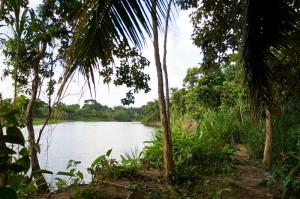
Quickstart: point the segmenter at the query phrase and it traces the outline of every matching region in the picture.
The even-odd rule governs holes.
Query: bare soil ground
[[[171,185],[162,182],[162,176],[161,171],[150,169],[141,170],[134,179],[123,179],[115,181],[100,181],[96,183],[87,185],[83,185],[56,193],[52,193],[46,196],[40,197],[38,198],[63,199],[80,198],[115,199],[119,198],[120,199],[135,198],[139,199],[148,198],[185,198],[189,195],[189,198],[210,198],[233,199],[254,199],[265,198],[269,199],[276,198],[280,198],[280,190],[275,188],[271,190],[265,187],[259,185],[264,179],[264,170],[249,159],[247,151],[243,145],[236,145],[240,149],[236,154],[239,163],[235,166],[240,173],[235,177],[203,177],[203,180],[208,179],[209,183],[197,186],[190,190],[185,189]]]
[[[277,188],[270,189],[266,187],[260,185],[264,178],[264,170],[256,165],[256,163],[250,161],[248,154],[244,146],[240,144],[236,146],[240,149],[236,154],[237,158],[239,159],[240,163],[235,166],[239,170],[239,174],[236,178],[232,178],[227,180],[228,184],[232,187],[234,191],[232,195],[223,198],[241,198],[245,199],[266,198],[281,198],[281,191]]]

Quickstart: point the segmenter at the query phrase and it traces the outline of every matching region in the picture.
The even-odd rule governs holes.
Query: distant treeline
[[[118,106],[112,108],[105,105],[102,105],[95,100],[85,100],[82,107],[78,104],[67,105],[63,103],[59,103],[52,108],[52,112],[51,117],[56,119],[71,120],[85,120],[108,121],[140,121],[142,115],[141,108],[130,107]],[[46,118],[49,112],[47,103],[39,100],[38,106],[35,107],[34,118]]]
[[[148,125],[158,124],[160,119],[159,112],[159,106],[157,100],[149,102],[145,105],[141,107],[116,106],[112,108],[105,105],[98,103],[95,99],[84,100],[84,104],[82,107],[78,104],[74,104],[68,105],[62,102],[58,103],[49,109],[49,106],[47,102],[38,99],[34,108],[34,112],[33,117],[37,119],[48,118],[50,110],[50,119],[69,120],[92,121],[128,121],[138,121]],[[16,98],[16,102],[15,102],[18,112],[23,113],[29,101],[30,100],[23,95],[21,95]],[[14,100],[10,99],[4,99],[8,104],[12,104]]]

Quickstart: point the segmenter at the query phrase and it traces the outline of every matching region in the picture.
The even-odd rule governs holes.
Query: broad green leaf
[[[48,170],[42,169],[41,170],[37,170],[32,172],[33,173],[40,173],[49,174],[53,175],[53,172]]]
[[[8,180],[8,185],[15,190],[18,190],[20,185],[20,183],[17,177],[13,174],[11,175],[9,175]]]
[[[19,144],[23,146],[25,145],[25,140],[23,135],[20,129],[14,126],[10,127],[7,128],[7,133],[6,131],[7,135],[5,136],[12,137],[9,139],[13,139],[10,141],[15,141],[10,143],[12,143]]]
[[[24,142],[17,137],[12,135],[4,135],[4,137],[3,138],[6,143],[19,144],[23,146],[24,146]]]
[[[25,156],[29,156],[29,152],[28,152],[27,148],[25,148],[21,149],[21,151],[19,153],[20,155]]]
[[[30,160],[29,156],[23,156],[25,157],[21,157],[21,158],[16,160],[16,163],[24,167],[24,170],[25,172],[29,170],[30,168]]]
[[[110,155],[112,151],[112,149],[111,149],[106,152],[106,156],[110,156]]]
[[[16,199],[18,198],[16,193],[17,192],[12,189],[7,187],[0,187],[0,198],[3,199]]]
[[[95,159],[91,165],[92,168],[94,168],[97,164],[103,160],[105,160],[105,155],[102,155],[100,156],[96,159]]]
[[[8,155],[15,154],[17,153],[13,150],[5,146],[1,147],[0,148],[0,154],[3,155]]]
[[[57,176],[58,175],[71,176],[69,177],[75,176],[69,172],[65,172],[59,171],[61,172],[57,172]]]
[[[77,174],[80,179],[83,180],[83,173],[80,171],[78,171]]]
[[[75,168],[74,168],[70,170],[69,173],[73,176],[75,172]]]
[[[27,169],[21,165],[16,163],[13,163],[8,165],[9,169],[10,169],[15,172],[21,172]]]

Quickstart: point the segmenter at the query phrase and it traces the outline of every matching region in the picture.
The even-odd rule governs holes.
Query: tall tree
[[[115,53],[114,48],[124,42],[126,46],[130,46],[130,41],[136,47],[141,48],[145,39],[144,32],[149,35],[151,35],[151,25],[148,13],[151,13],[152,17],[156,23],[155,27],[156,29],[161,26],[161,18],[165,17],[165,15],[167,8],[165,0],[159,0],[155,1],[155,11],[153,11],[153,1],[139,1],[135,0],[129,1],[118,1],[104,0],[100,2],[97,0],[87,1],[87,10],[79,18],[80,20],[77,27],[77,33],[71,45],[68,55],[69,61],[64,75],[64,79],[58,95],[61,95],[65,86],[74,73],[77,69],[84,74],[88,81],[94,83],[94,70],[101,71],[103,66],[107,66],[113,61]],[[168,159],[167,172],[172,166],[172,162]],[[112,70],[109,68],[103,72],[110,74]],[[129,99],[125,101],[132,102],[132,95],[128,95]],[[168,157],[172,152],[169,147],[168,149]],[[163,78],[162,76],[161,65],[160,68],[160,77]],[[163,100],[165,100],[163,94],[159,97]],[[161,105],[165,107],[165,102]],[[164,88],[161,86],[162,92]],[[166,124],[167,120],[163,122]],[[165,132],[168,132],[167,128]],[[170,138],[168,138],[170,143]]]
[[[171,12],[171,8],[173,0],[169,0],[167,10],[167,14],[165,20],[164,38],[163,51],[163,70],[165,86],[165,95],[166,111],[167,119],[168,131],[168,135],[170,142],[170,144],[169,142],[171,149],[169,150],[172,150],[172,139],[171,132],[170,113],[170,101],[169,82],[168,78],[167,59],[167,42],[169,26],[170,16]],[[172,152],[171,154],[167,154],[172,156]],[[173,157],[170,158],[173,159]]]
[[[157,0],[152,0],[152,10],[151,14],[152,18],[153,40],[154,52],[155,62],[157,74],[158,84],[158,98],[160,110],[160,115],[162,128],[163,148],[164,173],[165,178],[168,179],[170,173],[173,167],[172,144],[171,132],[169,118],[164,91],[164,79],[161,62],[160,60],[158,31],[158,27],[157,8]],[[165,74],[166,76],[166,81],[167,79],[167,74]]]
[[[46,90],[49,96],[54,93],[53,88],[55,82],[52,78],[53,74],[53,66],[59,61],[63,65],[61,53],[68,44],[68,40],[70,36],[68,28],[72,27],[69,22],[64,9],[58,10],[62,8],[62,0],[59,5],[56,1],[46,0],[35,12],[31,9],[27,8],[27,3],[19,0],[7,1],[7,11],[9,15],[5,16],[5,20],[12,29],[13,34],[4,43],[5,47],[3,51],[8,60],[7,64],[13,68],[5,71],[11,73],[16,82],[15,87],[23,91],[30,96],[25,112],[26,124],[28,132],[28,138],[30,154],[32,174],[35,178],[40,192],[44,192],[48,190],[47,184],[42,174],[37,155],[39,151],[39,141],[42,135],[43,128],[39,131],[37,139],[33,126],[33,115],[38,99],[40,91],[42,87],[42,78],[50,79]],[[55,39],[59,39],[60,46],[55,44]],[[75,1],[69,2],[67,6],[73,5]],[[22,7],[25,7],[24,11],[22,13]],[[53,53],[57,51],[60,53]]]
[[[34,12],[23,5],[22,1],[18,0],[16,1],[9,1],[7,5],[9,11],[10,9],[12,14],[7,17],[8,26],[12,29],[13,35],[5,43],[4,53],[7,58],[10,59],[7,63],[13,66],[11,73],[15,83],[15,96],[14,103],[15,105],[17,94],[17,88],[22,88],[30,81],[28,78],[31,70],[33,79],[31,85],[33,86],[29,90],[31,94],[29,102],[27,105],[25,113],[26,126],[28,131],[28,135],[29,147],[32,171],[36,179],[36,182],[40,190],[44,192],[48,189],[46,181],[42,174],[34,171],[41,170],[37,156],[38,148],[36,144],[32,120],[34,107],[37,98],[40,80],[39,78],[40,70],[40,62],[44,55],[46,50],[46,43],[42,41],[39,47],[39,42],[35,43],[29,43],[36,33],[34,30],[36,28],[34,24],[36,22]],[[22,13],[22,7],[25,7],[24,11]],[[28,17],[30,11],[30,23]]]
[[[166,102],[166,109],[168,118],[170,118],[170,102],[169,85],[168,75],[167,62],[167,41],[169,25],[170,17],[171,12],[172,0],[169,0],[167,9],[167,13],[165,21],[164,37],[163,54],[163,63],[164,79],[165,84]],[[168,119],[168,120],[169,130],[170,128],[170,119]]]
[[[264,116],[268,119],[267,115],[271,116],[278,111],[278,107],[277,98],[274,91],[274,82],[284,73],[276,73],[284,68],[284,71],[290,71],[291,67],[287,67],[285,55],[294,50],[300,43],[292,42],[292,33],[298,32],[296,19],[299,14],[296,12],[299,8],[299,2],[292,0],[278,0],[274,1],[268,0],[263,2],[259,2],[254,0],[240,1],[223,1],[219,0],[215,1],[211,0],[200,1],[196,0],[178,0],[183,8],[195,7],[199,6],[193,17],[193,24],[195,28],[193,39],[196,45],[201,46],[204,54],[204,63],[208,70],[218,66],[219,62],[226,61],[229,52],[238,50],[241,55],[241,59],[244,72],[244,78],[247,84],[249,95],[249,99],[252,115],[254,119]],[[278,80],[276,83],[281,84]]]

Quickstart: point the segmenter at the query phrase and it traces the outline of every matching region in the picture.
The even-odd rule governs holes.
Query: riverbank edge
[[[83,118],[79,118],[81,119],[76,119],[72,120],[68,119],[49,119],[48,123],[46,124],[57,124],[67,122],[137,122],[142,123],[139,121],[125,121],[109,120],[100,120],[96,118],[87,118],[89,119]],[[43,125],[45,124],[46,118],[33,118],[33,125]],[[147,125],[143,124],[143,125],[148,126],[153,126],[151,125]]]

